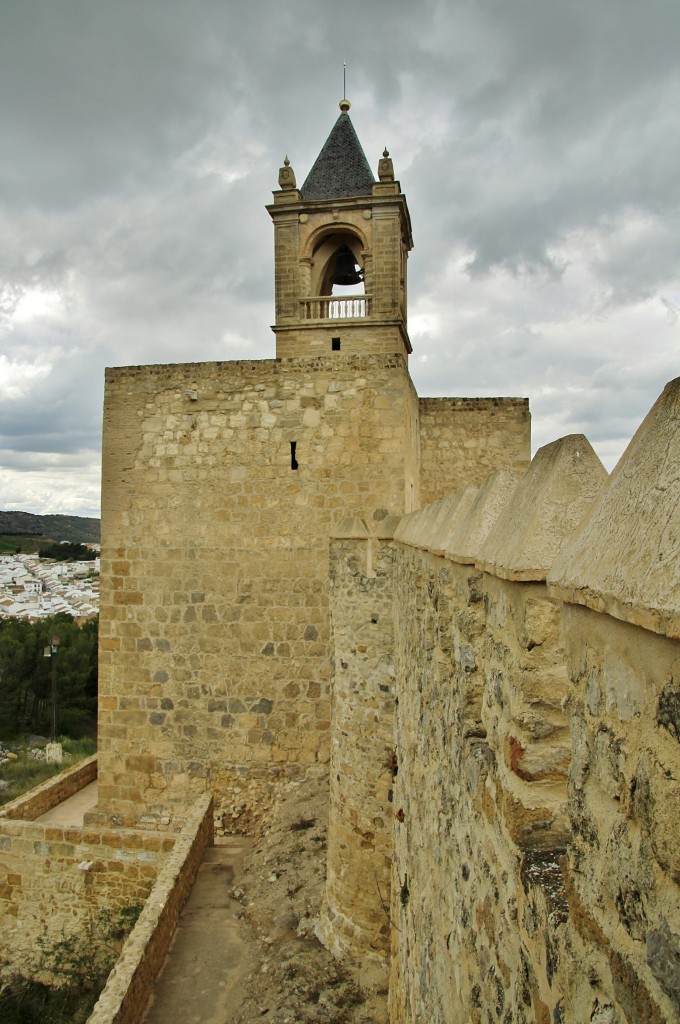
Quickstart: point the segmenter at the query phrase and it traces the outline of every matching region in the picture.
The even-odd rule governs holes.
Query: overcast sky
[[[273,230],[266,210],[285,153],[301,184],[337,117],[345,60],[352,119],[372,168],[387,145],[410,207],[415,245],[409,263],[411,372],[420,395],[528,395],[532,407],[534,448],[570,432],[584,432],[610,470],[665,383],[678,374],[680,294],[680,3],[676,0],[306,0],[142,0],[0,0],[0,509],[98,515],[101,417],[105,365],[273,357]]]

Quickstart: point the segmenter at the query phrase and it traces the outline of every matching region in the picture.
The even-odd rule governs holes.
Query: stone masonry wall
[[[679,802],[678,634],[663,634],[678,618],[677,598],[665,583],[666,553],[680,542],[680,496],[676,478],[680,382],[676,382],[608,482],[583,438],[568,438],[538,453],[531,468],[482,537],[472,527],[484,520],[485,487],[461,523],[449,523],[450,555],[433,554],[436,517],[423,508],[398,527],[395,569],[396,765],[393,829],[391,1020],[398,1022],[539,1022],[543,1024],[630,1024],[680,1020],[680,893],[675,836]],[[626,543],[626,532],[636,534],[634,575],[605,555]],[[586,587],[574,572],[574,564],[589,567]],[[462,537],[476,538],[465,550]]]
[[[426,504],[453,493],[468,485],[480,485],[491,470],[505,468],[525,472],[531,457],[529,402],[522,398],[420,398],[421,502]]]
[[[187,820],[159,874],[149,898],[123,948],[121,954],[89,1019],[87,1024],[136,1024],[144,1018],[155,982],[164,964],[175,935],[176,927],[183,907],[191,891],[206,848],[213,843],[212,799],[205,794],[188,813]]]
[[[0,819],[5,818],[32,821],[74,795],[97,778],[98,764],[97,755],[94,755],[65,770],[0,808]]]
[[[330,820],[325,897],[318,936],[333,953],[385,959],[389,949],[389,903],[392,845],[392,791],[394,776],[394,641],[392,612],[394,547],[390,538],[395,523],[386,520],[379,524],[380,536],[373,535],[365,522],[357,519],[342,523],[331,545],[331,605],[334,648],[333,694],[332,706],[333,736],[330,779]]]
[[[458,565],[418,550],[400,551],[395,592],[399,594],[395,630],[400,639],[398,650],[397,775],[394,792],[395,866],[392,885],[393,948],[391,1002],[393,1021],[451,1022],[500,1020],[532,1022],[556,1007],[548,979],[545,936],[535,924],[536,918],[559,925],[565,899],[559,863],[566,844],[566,724],[560,703],[566,688],[566,673],[558,674],[559,650],[558,609],[539,584],[496,581],[471,566]],[[416,668],[412,652],[419,651]]]
[[[63,827],[3,818],[0,822],[0,919],[4,922],[0,934],[0,969],[19,970],[34,976],[42,969],[54,968],[49,952],[65,939],[82,948],[87,956],[87,946],[117,915],[144,901],[174,844],[174,837],[136,831]]]
[[[174,828],[197,792],[216,792],[219,813],[229,828],[249,828],[254,807],[261,811],[281,778],[329,757],[329,693],[328,538],[333,526],[349,513],[374,524],[389,513],[401,514],[413,499],[415,396],[403,359],[396,355],[127,368],[108,371],[104,422],[99,754],[99,806],[104,815],[132,826],[138,821]]]

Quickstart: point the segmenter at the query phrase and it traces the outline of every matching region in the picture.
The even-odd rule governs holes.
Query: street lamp
[[[50,645],[44,648],[44,656],[52,658],[51,669],[51,718],[52,722],[51,729],[51,741],[56,743],[57,727],[57,693],[56,670],[56,657],[61,638],[57,635],[51,637]]]

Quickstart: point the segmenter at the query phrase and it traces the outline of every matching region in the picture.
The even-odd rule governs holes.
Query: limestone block
[[[549,581],[554,591],[562,600],[581,604],[666,635],[680,639],[680,591],[677,585],[678,554],[680,550],[680,479],[677,469],[680,458],[680,377],[669,383],[639,428],[612,474],[608,487],[602,493],[585,528],[564,550],[553,566]]]
[[[433,554],[443,555],[446,551],[451,536],[457,529],[461,521],[464,520],[478,493],[478,489],[471,484],[454,495],[449,499],[445,499],[441,512],[433,526],[427,547]]]
[[[526,475],[519,484],[483,544],[476,564],[485,571],[510,580],[544,580],[555,559],[592,507],[607,481],[607,473],[584,435],[569,435],[540,449],[536,454]]]
[[[446,546],[446,556],[454,561],[466,564],[473,564],[479,558],[482,545],[517,486],[523,474],[505,469],[500,469],[489,474],[484,481],[466,515],[459,521]]]

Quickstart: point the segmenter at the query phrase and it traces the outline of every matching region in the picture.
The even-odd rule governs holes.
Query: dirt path
[[[207,850],[188,901],[183,910],[168,958],[155,986],[154,993],[144,1024],[167,1024],[178,1021],[188,1024],[223,1024],[232,1020],[243,1002],[245,977],[253,968],[252,951],[244,940],[243,929],[237,916],[240,906],[231,894],[235,878],[242,873],[244,856],[251,844],[248,839],[230,838]]]
[[[208,852],[182,917],[166,967],[158,980],[155,1002],[144,1024],[302,1024],[386,1024],[386,969],[339,963],[320,945],[314,933],[322,897],[325,874],[326,836],[328,796],[326,775],[320,774],[289,785],[256,839],[246,840],[230,836]]]

